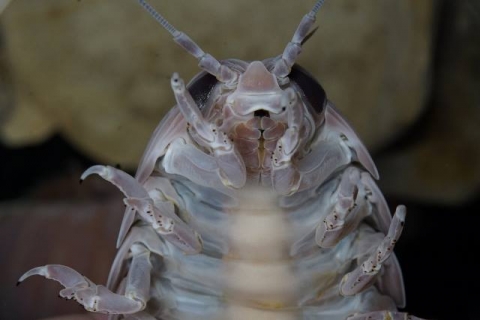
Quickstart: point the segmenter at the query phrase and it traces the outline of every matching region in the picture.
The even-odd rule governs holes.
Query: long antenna
[[[278,79],[287,77],[291,69],[302,50],[302,43],[311,35],[310,30],[316,19],[316,15],[326,0],[318,0],[310,11],[303,17],[294,34],[291,41],[287,45],[283,53],[279,59],[275,63],[272,73],[276,75]]]
[[[139,0],[140,5],[148,12],[149,12],[151,16],[165,28],[173,37],[177,36],[178,32],[174,26],[172,25],[160,14],[150,5],[146,2],[142,0]]]
[[[174,41],[199,61],[199,65],[202,69],[216,77],[220,82],[229,83],[235,82],[238,78],[238,74],[228,67],[220,63],[219,61],[209,54],[204,52],[188,35],[178,30],[150,5],[145,0],[138,0],[139,4],[164,28],[172,35]]]

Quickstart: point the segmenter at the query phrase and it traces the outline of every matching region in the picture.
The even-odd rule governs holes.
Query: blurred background
[[[79,186],[78,180],[81,173],[92,164],[118,165],[132,174],[154,128],[174,103],[169,84],[171,74],[176,71],[186,80],[198,72],[195,59],[184,53],[156,23],[132,0],[44,0],[40,1],[14,0],[0,3],[0,65],[0,319],[34,319],[83,311],[76,303],[56,298],[60,286],[38,277],[30,279],[20,287],[14,287],[18,277],[29,268],[49,263],[68,264],[98,283],[104,283],[115,251],[115,242],[123,212],[122,197],[116,189],[100,179],[92,178]],[[408,207],[407,224],[396,251],[403,269],[407,295],[407,311],[420,317],[434,319],[479,319],[476,302],[480,301],[480,284],[474,259],[479,252],[480,154],[480,0],[364,1],[328,0],[317,17],[318,31],[305,45],[299,63],[316,76],[329,97],[345,115],[370,150],[380,172],[380,185],[392,209],[401,202]],[[260,60],[280,54],[303,16],[313,6],[313,1],[232,1],[150,0],[179,29],[185,32],[218,59]]]

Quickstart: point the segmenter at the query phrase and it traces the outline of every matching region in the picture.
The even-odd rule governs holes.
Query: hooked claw
[[[86,170],[81,177],[82,180],[88,176],[94,174],[98,174],[104,179],[110,182],[119,188],[126,197],[124,203],[133,210],[127,210],[127,214],[134,216],[135,210],[139,213],[143,220],[151,224],[156,231],[165,239],[186,253],[191,254],[200,252],[202,247],[200,238],[197,233],[186,224],[176,215],[174,206],[170,201],[154,202],[144,187],[134,178],[128,174],[118,169],[108,166],[95,165]]]
[[[105,287],[100,285],[96,285],[90,280],[71,268],[61,265],[45,265],[45,266],[33,268],[20,277],[18,284],[22,282],[26,279],[34,275],[38,275],[43,276],[48,279],[52,279],[59,282],[65,288],[60,291],[60,297],[68,299],[73,299],[82,305],[88,311],[104,313],[123,314],[131,314],[143,310],[146,303],[139,297],[134,296],[128,297],[113,293]]]

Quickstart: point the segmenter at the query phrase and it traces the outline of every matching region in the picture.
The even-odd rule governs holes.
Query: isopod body
[[[232,59],[221,61],[202,51],[194,41],[171,25],[148,4],[140,0],[141,4],[171,33],[175,41],[198,60],[202,71],[186,86],[177,73],[172,76],[171,84],[177,103],[155,130],[134,177],[118,169],[107,166],[92,166],[80,178],[96,174],[117,186],[124,195],[126,209],[117,244],[119,248],[106,287],[94,283],[73,269],[60,265],[48,265],[30,270],[21,277],[20,282],[33,275],[42,275],[60,282],[64,287],[59,296],[75,300],[90,311],[112,314],[111,318],[184,320],[253,319],[415,319],[396,309],[405,305],[405,296],[400,268],[392,250],[402,231],[407,211],[400,205],[392,217],[384,198],[375,183],[378,172],[367,150],[339,112],[327,98],[324,90],[310,74],[295,63],[323,1],[318,1],[310,12],[304,16],[283,54],[266,60],[248,62]]]

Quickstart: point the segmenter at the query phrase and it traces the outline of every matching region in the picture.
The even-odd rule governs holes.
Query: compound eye
[[[199,109],[203,109],[209,97],[211,92],[217,83],[219,82],[216,77],[206,72],[200,72],[191,80],[187,86],[187,89],[190,93],[192,97]]]
[[[303,68],[296,64],[292,67],[289,77],[290,81],[296,84],[299,89],[301,90],[301,94],[304,99],[309,102],[313,110],[320,114],[324,109],[327,100],[325,91],[322,87],[310,73]]]

